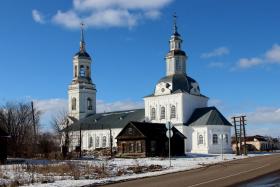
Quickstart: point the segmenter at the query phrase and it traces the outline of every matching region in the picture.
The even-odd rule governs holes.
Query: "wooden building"
[[[7,142],[8,134],[6,130],[0,126],[0,164],[4,164],[6,162],[7,156]]]
[[[154,123],[140,122],[129,122],[116,137],[117,141],[117,145],[118,151],[117,156],[122,157],[143,157],[164,156],[168,156],[169,151],[168,150],[169,145],[168,143],[168,139],[166,135],[167,128],[166,130],[165,124]],[[171,139],[171,156],[181,155],[185,154],[184,153],[184,139],[187,138],[174,127],[172,129],[173,133],[173,137]]]

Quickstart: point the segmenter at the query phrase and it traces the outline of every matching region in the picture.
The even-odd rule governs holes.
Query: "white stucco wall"
[[[99,130],[83,130],[82,133],[82,150],[93,150],[97,148],[104,148],[103,143],[102,145],[102,140],[105,135],[106,139],[106,142],[105,147],[110,147],[110,133],[109,129],[101,129]],[[74,150],[76,146],[79,146],[79,141],[80,133],[79,131],[76,131],[72,132],[70,140],[71,140],[71,143],[70,150]],[[115,139],[122,129],[120,128],[114,128],[113,130],[112,128],[113,146],[114,147],[118,146],[117,145],[117,140]],[[93,143],[92,141],[92,146],[90,146],[90,137],[92,137]],[[97,136],[99,139],[99,143],[97,146]]]
[[[74,84],[76,85],[71,85],[69,86],[68,95],[68,107],[69,115],[74,117],[77,119],[81,119],[85,117],[87,115],[93,113],[93,114],[96,113],[96,92],[95,87],[91,85],[81,84]],[[89,97],[92,101],[92,110],[88,110],[87,107],[87,100]],[[76,98],[76,110],[72,110],[72,98]],[[84,89],[80,87],[85,87]],[[87,87],[88,85],[88,89]]]
[[[223,147],[223,153],[232,153],[231,140],[231,126],[217,125],[209,125],[208,128],[208,133],[209,149],[208,153],[219,154],[222,152],[221,148]],[[218,136],[218,144],[213,144],[212,137],[213,139],[213,134],[217,134]],[[224,135],[223,142],[221,137],[222,133]],[[225,134],[228,138],[228,141],[226,142]]]
[[[206,97],[199,96],[190,94],[188,93],[184,93],[182,96],[182,103],[183,101],[182,109],[180,110],[184,111],[182,113],[182,122],[183,120],[185,124],[189,119],[196,108],[208,107],[208,98]]]
[[[193,129],[192,136],[193,136],[192,141],[192,147],[191,152],[196,153],[202,153],[209,154],[207,153],[216,154],[220,154],[222,151],[222,146],[223,148],[223,153],[232,153],[231,142],[231,128],[230,126],[218,125],[210,125],[206,126],[202,126],[190,127]],[[217,144],[213,144],[213,134],[217,134],[218,138],[218,142]],[[199,135],[203,135],[203,144],[199,144],[198,139]],[[228,140],[226,143],[226,139],[224,136],[223,142],[223,146],[222,143],[221,134],[227,135],[228,136]]]
[[[182,112],[182,93],[176,93],[178,94],[163,95],[159,96],[149,97],[144,98],[145,108],[145,117],[146,121],[152,122],[155,123],[166,123],[166,121],[170,121],[174,124],[181,123],[183,123]],[[174,105],[176,106],[176,118],[170,118],[171,110],[171,106]],[[162,106],[164,106],[166,110],[165,115],[165,119],[160,119],[160,110]],[[150,117],[152,107],[155,107],[156,111],[156,118],[155,120],[151,120],[151,115]]]
[[[144,98],[145,108],[145,117],[147,121],[150,121],[154,123],[166,123],[166,121],[170,121],[175,124],[182,124],[187,122],[193,112],[196,108],[207,107],[208,99],[207,97],[198,96],[196,95],[192,95],[188,93],[176,93],[178,94],[158,95],[160,96],[148,97]],[[176,107],[176,118],[170,118],[171,106],[173,105],[177,106]],[[165,119],[160,119],[160,110],[162,106],[164,106],[166,110]],[[156,118],[155,120],[151,120],[151,108],[155,106],[156,112]]]

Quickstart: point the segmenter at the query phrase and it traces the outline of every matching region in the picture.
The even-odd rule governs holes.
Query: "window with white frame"
[[[103,136],[102,141],[102,147],[106,147],[106,143],[107,139],[106,136]]]
[[[213,134],[213,135],[212,139],[214,140],[212,140],[213,144],[218,144],[218,135],[217,134]]]
[[[95,142],[95,146],[96,148],[100,147],[100,141],[98,135],[95,140],[97,140]]]
[[[203,137],[202,135],[201,135],[199,135],[198,142],[198,144],[203,144],[203,140],[204,142]]]
[[[225,139],[227,145],[229,142],[228,138],[228,134],[225,134]]]
[[[161,107],[160,119],[165,119],[165,107]]]
[[[88,148],[91,148],[93,145],[93,138],[90,136],[88,139]]]
[[[173,105],[171,107],[171,113],[170,118],[173,119],[171,118],[176,118],[176,107],[177,106]]]
[[[151,112],[150,117],[151,115],[151,120],[155,120],[156,118],[156,111],[154,107],[152,109],[151,107]]]

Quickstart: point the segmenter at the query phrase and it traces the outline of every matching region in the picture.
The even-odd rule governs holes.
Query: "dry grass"
[[[80,179],[81,175],[87,178],[103,178],[108,176],[109,174],[107,171],[107,166],[106,164],[96,165],[87,165],[89,164],[82,165],[78,163],[72,162],[68,162],[59,164],[39,165],[26,165],[26,166],[25,170],[31,174],[34,173],[42,174],[44,176],[71,176],[76,180]]]
[[[4,178],[4,174],[2,170],[2,167],[0,165],[0,178]]]
[[[128,167],[127,170],[131,170],[132,172],[137,174],[139,173],[152,172],[157,171],[161,171],[163,169],[161,165],[153,165],[153,164],[149,166],[145,166],[137,165]]]

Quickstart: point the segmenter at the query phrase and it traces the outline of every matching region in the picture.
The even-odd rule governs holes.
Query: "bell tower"
[[[171,38],[169,41],[169,47],[170,49],[165,58],[166,62],[166,74],[167,76],[176,74],[180,74],[185,75],[186,73],[186,64],[187,56],[183,50],[181,49],[183,40],[182,40],[180,35],[178,32],[177,24],[176,22],[177,17],[174,13],[173,17],[174,21],[173,26],[173,35],[172,33]]]
[[[91,65],[92,61],[90,55],[86,51],[86,46],[84,38],[84,25],[85,24],[81,23],[81,31],[80,48],[78,52],[74,55],[73,60],[73,78],[71,83],[68,88],[68,107],[69,115],[79,120],[85,117],[90,114],[96,114],[96,87],[93,83],[91,77]]]

